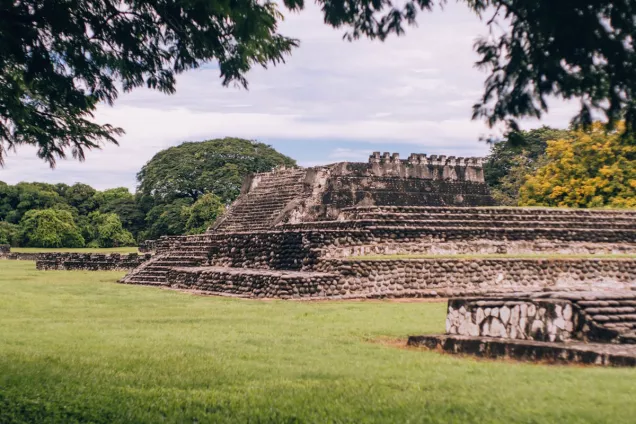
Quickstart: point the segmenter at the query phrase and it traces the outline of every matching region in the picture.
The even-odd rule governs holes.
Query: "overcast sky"
[[[343,161],[365,161],[373,150],[399,152],[403,157],[412,152],[467,156],[486,155],[488,147],[478,139],[489,132],[482,122],[470,121],[471,107],[479,98],[486,75],[472,66],[477,58],[471,47],[478,36],[486,32],[486,27],[464,5],[449,3],[445,10],[421,15],[418,28],[408,30],[406,36],[392,38],[385,42],[362,40],[351,43],[342,40],[343,30],[335,30],[323,24],[320,11],[311,5],[301,14],[289,14],[281,26],[281,33],[301,39],[301,43],[286,63],[267,69],[256,68],[248,74],[249,90],[222,87],[214,65],[188,72],[178,77],[177,94],[170,96],[144,89],[120,96],[114,107],[103,106],[98,109],[97,119],[126,129],[126,135],[121,138],[119,147],[110,146],[88,153],[86,162],[60,161],[54,171],[34,156],[34,151],[24,147],[7,158],[5,168],[0,169],[0,179],[12,184],[20,181],[83,182],[100,189],[122,186],[135,190],[135,173],[159,150],[188,141],[194,141],[227,136],[245,137],[267,143],[306,166]],[[555,103],[544,120],[524,123],[527,128],[546,124],[564,128],[575,111],[563,103]]]

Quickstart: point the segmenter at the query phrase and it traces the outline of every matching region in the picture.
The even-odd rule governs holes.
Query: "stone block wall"
[[[307,230],[299,231],[289,230],[287,231],[249,232],[239,233],[210,235],[209,264],[213,266],[244,267],[263,269],[311,270],[319,261],[324,246],[366,242],[369,236],[368,232],[352,230],[344,232],[337,230]]]
[[[11,246],[7,244],[0,244],[0,256],[3,256],[9,254],[11,250]]]
[[[145,240],[141,242],[140,241],[138,248],[139,252],[142,253],[151,253],[156,251],[157,247],[157,240]]]
[[[136,268],[153,257],[150,253],[141,255],[134,253],[124,255],[115,253],[111,254],[70,253],[44,253],[38,255],[36,262],[36,268],[39,270],[86,270],[92,271],[103,270],[130,270]]]
[[[326,290],[337,287],[339,275],[334,274],[307,272],[281,271],[215,267],[200,267],[198,268],[174,268],[169,271],[166,279],[171,288],[200,290],[209,293],[220,295],[254,298],[279,298],[283,299],[302,298],[319,298],[326,297]]]
[[[636,294],[632,291],[612,290],[608,291],[584,291],[572,292],[552,291],[537,293],[518,293],[500,297],[456,298],[449,300],[446,324],[446,333],[450,336],[489,337],[518,340],[530,340],[548,342],[564,342],[572,340],[588,342],[636,345]]]
[[[43,254],[41,253],[27,253],[9,252],[5,254],[0,254],[0,259],[15,260],[35,261]]]
[[[629,289],[636,281],[636,260],[593,260],[495,259],[481,260],[426,259],[420,260],[372,261],[333,260],[322,262],[312,270],[293,271],[262,268],[252,268],[209,266],[185,268],[177,267],[168,270],[163,284],[178,288],[199,290],[220,294],[249,297],[310,298],[363,298],[442,297],[477,295],[536,291],[541,292],[547,288],[554,287],[564,290],[615,289],[620,288]],[[528,330],[536,330],[531,327],[523,334],[533,334]]]
[[[579,329],[580,318],[578,313],[569,301],[561,299],[471,299],[459,298],[449,300],[446,324],[446,333],[452,335],[493,337],[510,339],[544,341],[549,342],[564,342],[570,340],[574,332]]]
[[[615,288],[629,288],[636,285],[636,259],[513,259],[503,258],[481,259],[460,259],[432,258],[431,259],[377,260],[334,259],[321,261],[315,268],[316,271],[341,274],[341,283],[346,285],[347,295],[356,295],[362,297],[419,297],[436,296],[447,297],[536,290],[542,290],[546,288],[582,289],[610,287]]]

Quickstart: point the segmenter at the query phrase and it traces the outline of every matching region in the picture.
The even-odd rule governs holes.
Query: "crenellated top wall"
[[[468,181],[478,183],[484,183],[483,163],[485,159],[477,157],[460,157],[439,155],[431,155],[412,153],[407,160],[400,159],[399,154],[386,152],[382,154],[375,152],[369,158],[368,165],[365,174],[371,176],[426,179],[452,181]],[[365,171],[358,167],[347,167]]]

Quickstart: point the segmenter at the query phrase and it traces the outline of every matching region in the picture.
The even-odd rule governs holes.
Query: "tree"
[[[190,207],[184,208],[182,213],[185,215],[186,220],[185,229],[187,234],[201,234],[205,232],[224,211],[224,206],[220,198],[212,194],[209,193],[202,196]]]
[[[185,234],[187,216],[184,213],[184,209],[189,208],[191,204],[190,200],[186,198],[177,199],[173,202],[168,204],[159,204],[153,207],[146,215],[146,220],[147,230],[142,235],[141,239],[156,239],[164,235],[180,235]]]
[[[573,207],[636,207],[636,144],[633,137],[624,138],[625,125],[619,121],[616,131],[607,132],[602,124],[594,123],[590,131],[579,130],[575,131],[571,140],[561,139],[548,142],[546,152],[548,163],[537,170],[536,175],[529,176],[521,189],[520,196],[522,205],[566,206]]]
[[[57,157],[64,157],[69,150],[74,158],[84,159],[84,150],[97,147],[103,142],[115,142],[122,130],[108,125],[99,125],[90,120],[98,102],[113,103],[118,95],[118,82],[125,92],[142,85],[168,93],[175,92],[175,75],[211,61],[217,62],[224,85],[233,82],[246,84],[244,75],[254,65],[266,66],[280,61],[298,42],[276,33],[278,21],[282,18],[274,3],[245,0],[229,3],[223,3],[200,0],[183,1],[179,0],[61,0],[53,1],[24,0],[13,2],[1,2],[0,11],[0,148],[11,148],[28,143],[38,147],[38,156],[54,165]]]
[[[142,168],[136,177],[139,183],[138,192],[143,196],[153,196],[156,203],[170,203],[176,199],[188,199],[192,204],[205,193],[212,193],[221,198],[222,202],[229,203],[238,196],[244,177],[250,173],[270,171],[278,165],[295,166],[295,161],[265,144],[238,138],[226,138],[197,142],[188,142],[160,151]]]
[[[65,203],[65,200],[60,196],[52,185],[44,183],[17,183],[14,188],[11,198],[6,199],[11,206],[11,212],[7,214],[5,219],[12,223],[19,223],[25,213],[31,210],[52,208]]]
[[[571,137],[569,131],[553,129],[546,126],[528,131],[510,132],[505,140],[492,144],[490,153],[484,165],[485,182],[488,184],[495,199],[500,205],[517,206],[519,199],[519,191],[527,176],[533,174],[545,161],[545,152],[548,140],[562,139]]]
[[[11,224],[5,221],[0,221],[0,244],[6,244],[15,245],[18,240],[19,228],[17,225]]]
[[[76,225],[70,212],[66,211],[50,209],[44,209],[42,210],[31,210],[25,213],[20,223],[20,231],[21,245],[31,247],[48,247],[52,248],[69,247],[84,247],[85,241]]]
[[[104,214],[97,212],[93,212],[90,216],[94,229],[93,241],[92,245],[96,247],[102,247],[107,248],[111,247],[132,246],[135,244],[134,238],[130,232],[124,229],[122,223],[117,215],[113,213]]]
[[[237,83],[247,87],[245,75],[255,65],[278,64],[299,41],[277,34],[277,26],[282,17],[275,3],[244,0],[222,3],[205,0],[60,0],[54,1],[22,0],[2,3],[0,9],[0,159],[4,150],[25,144],[38,146],[38,156],[51,163],[69,153],[82,161],[85,149],[97,148],[104,142],[115,142],[122,129],[94,123],[90,118],[98,102],[113,103],[118,95],[118,83],[125,92],[144,85],[168,93],[175,92],[175,75],[208,62],[217,62],[223,84]],[[503,120],[516,130],[516,118],[539,117],[548,109],[546,98],[552,96],[580,100],[581,108],[575,119],[576,123],[590,124],[593,112],[601,112],[608,118],[610,126],[623,116],[629,134],[636,127],[636,50],[634,46],[636,35],[636,5],[630,0],[529,1],[525,0],[463,0],[468,7],[486,20],[490,35],[477,42],[478,66],[490,72],[483,95],[473,108],[473,117],[486,119],[491,126]],[[386,39],[390,34],[402,35],[406,25],[416,25],[418,11],[430,11],[447,0],[406,0],[397,5],[390,0],[317,0],[328,26],[349,28],[344,37],[351,40],[363,37]],[[285,7],[293,12],[304,8],[304,0],[283,0]]]
[[[118,216],[122,223],[124,228],[132,233],[135,239],[144,228],[145,224],[145,215],[140,206],[136,201],[134,197],[126,187],[118,187],[118,188],[110,189],[96,193],[95,200],[99,207],[100,213],[114,213]]]
[[[80,183],[76,183],[65,190],[63,195],[69,205],[77,210],[79,215],[87,215],[92,212],[98,207],[94,197],[97,192],[95,189],[88,185]]]

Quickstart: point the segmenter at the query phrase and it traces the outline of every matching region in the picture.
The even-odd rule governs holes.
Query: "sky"
[[[461,4],[449,3],[445,9],[419,15],[418,27],[408,29],[405,36],[391,38],[385,42],[365,40],[349,42],[342,39],[345,30],[328,27],[323,22],[321,12],[311,4],[301,13],[288,13],[280,28],[282,34],[300,39],[301,44],[284,63],[267,69],[256,68],[248,73],[249,89],[222,86],[218,71],[213,64],[180,75],[177,80],[177,93],[169,96],[149,89],[138,89],[120,96],[113,107],[100,105],[96,115],[97,121],[121,127],[126,131],[118,146],[108,145],[88,153],[85,162],[63,160],[53,169],[36,157],[34,149],[24,147],[7,156],[5,167],[0,169],[0,180],[12,184],[22,181],[86,183],[100,190],[123,186],[135,191],[137,171],[160,150],[188,141],[197,141],[228,136],[248,138],[269,144],[281,152],[295,159],[303,167],[343,161],[366,161],[372,151],[397,152],[404,158],[411,153],[439,154],[461,156],[482,156],[488,153],[488,145],[479,139],[492,134],[483,121],[471,121],[471,107],[480,97],[487,74],[473,66],[478,57],[472,47],[478,37],[487,33],[486,25]],[[548,114],[540,121],[525,121],[522,126],[529,128],[545,125],[565,128],[575,111],[571,104],[553,101]]]

